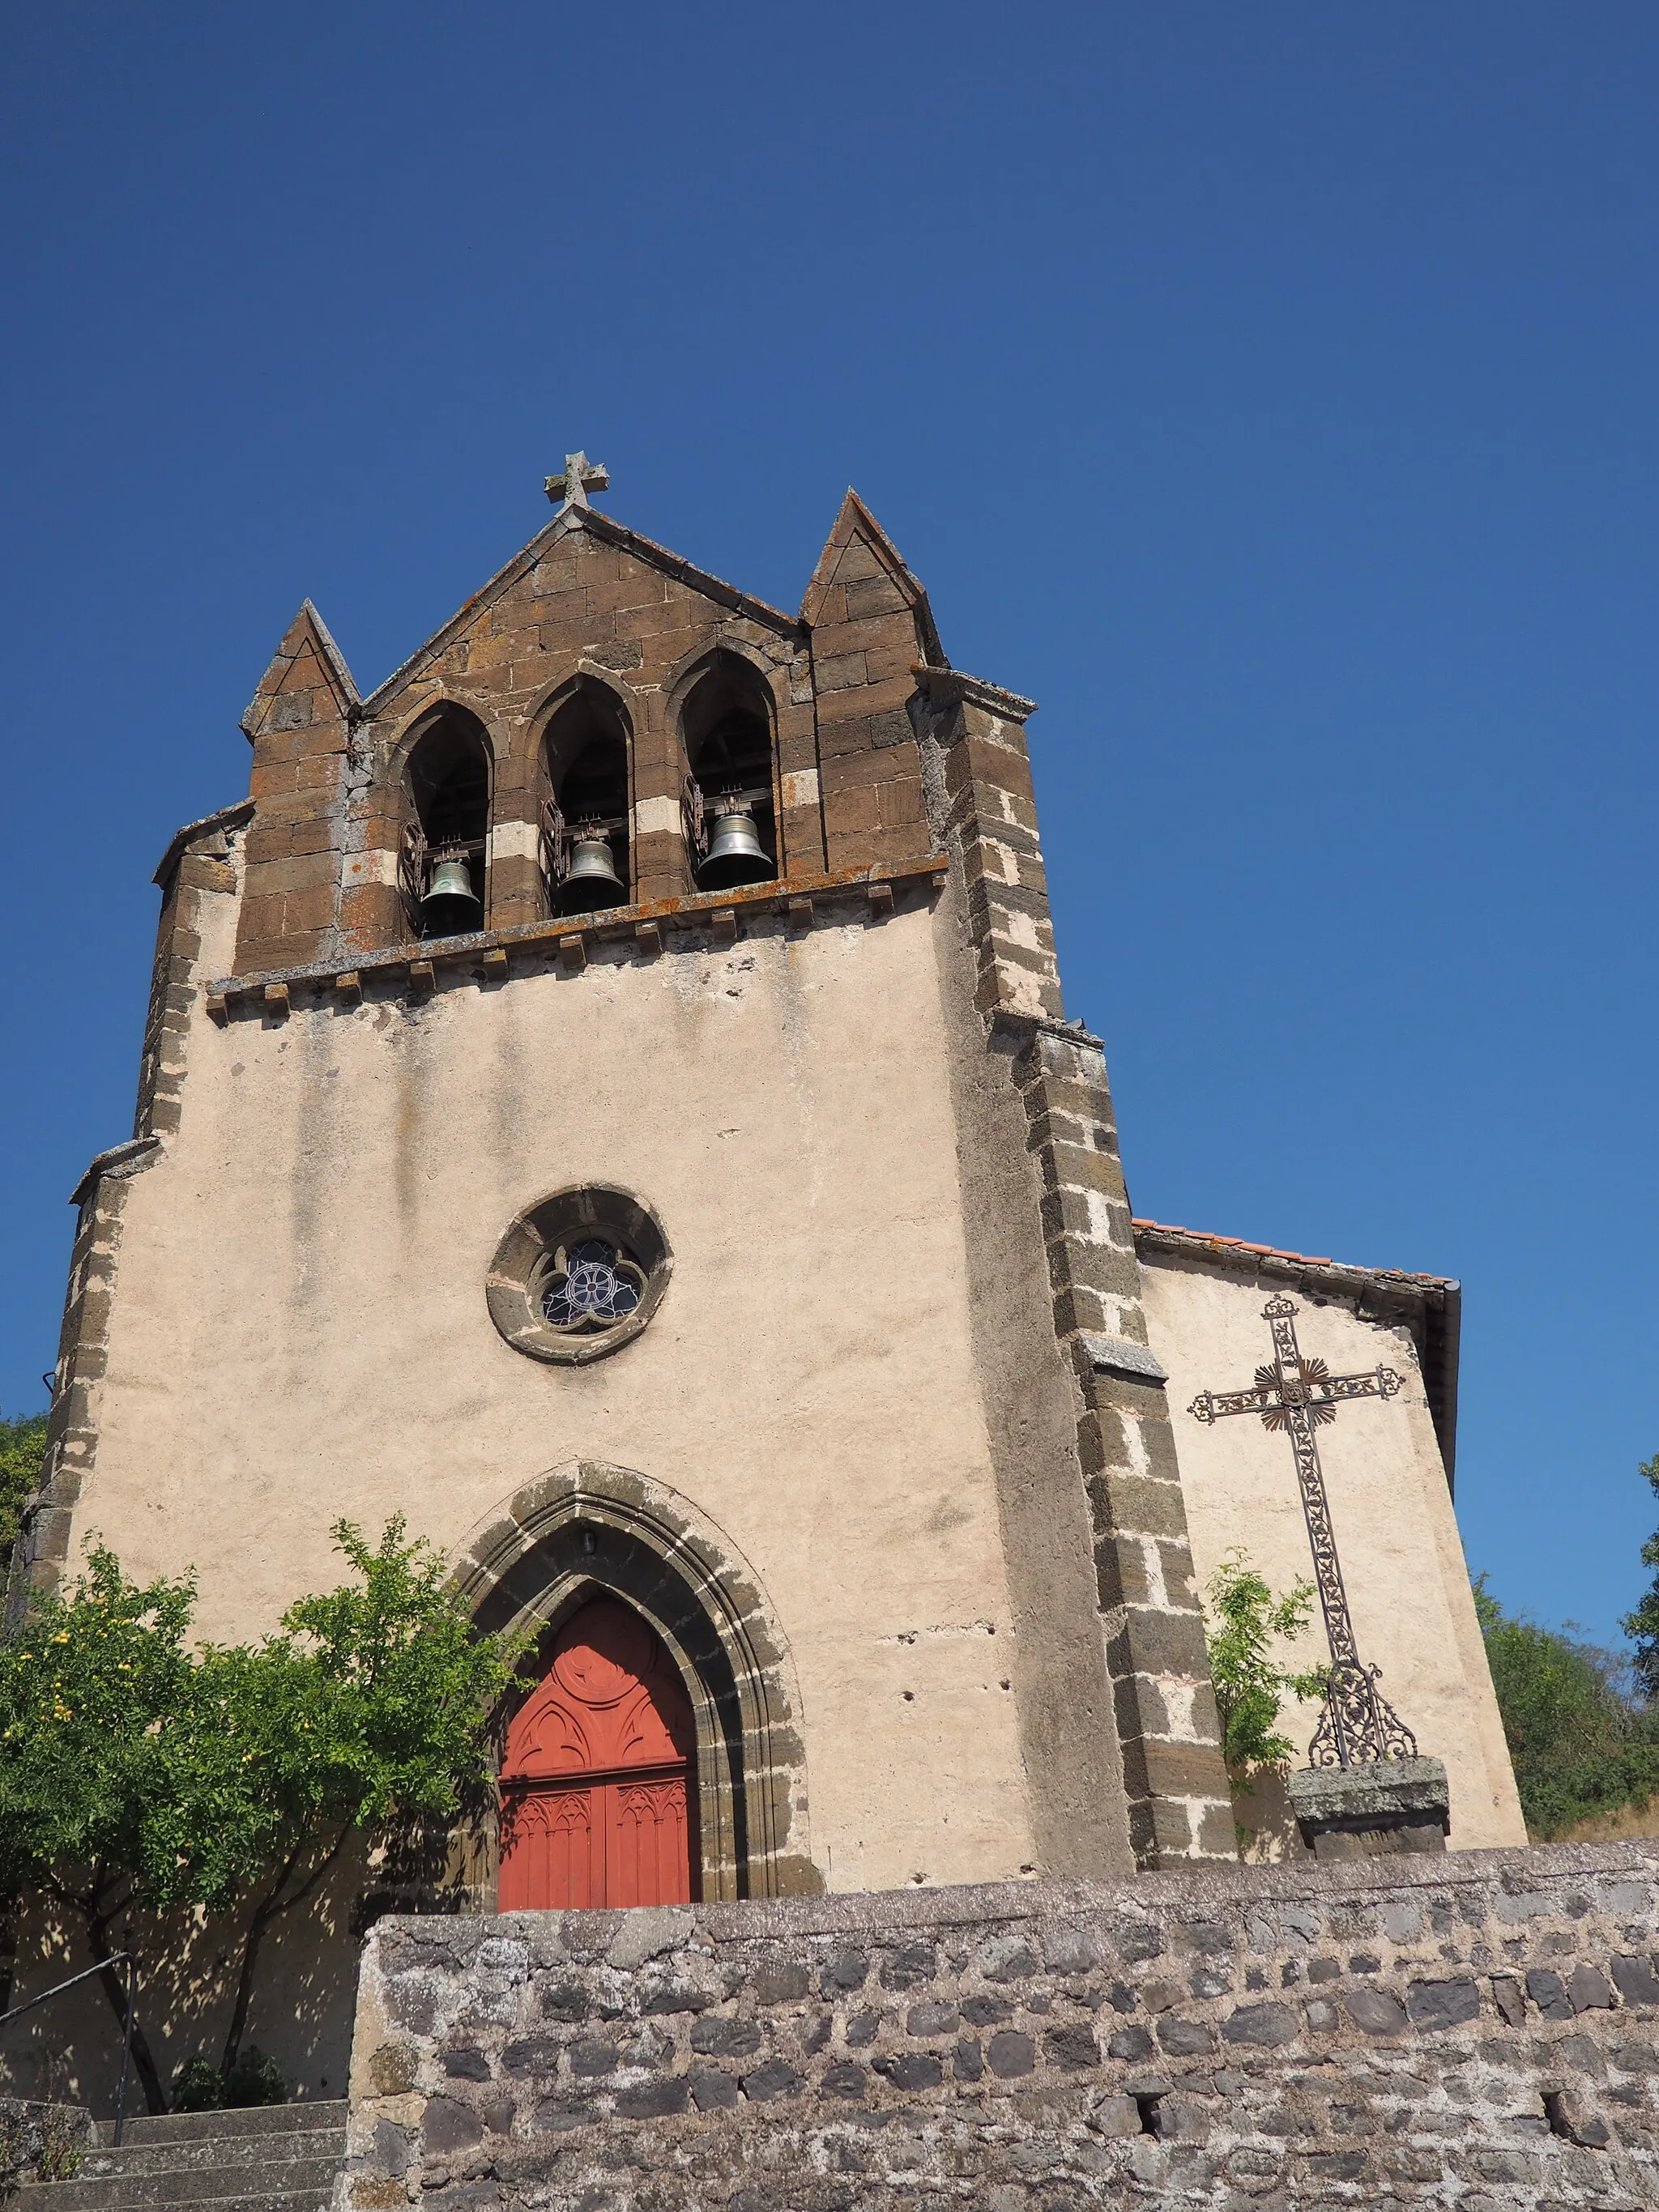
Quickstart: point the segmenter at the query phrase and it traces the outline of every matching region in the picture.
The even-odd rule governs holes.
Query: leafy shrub
[[[262,2054],[252,2043],[241,2050],[229,2069],[223,2072],[198,2054],[185,2063],[175,2075],[170,2108],[176,2112],[191,2112],[285,2104],[288,2096],[287,2085],[278,2062]]]
[[[1659,1715],[1640,1699],[1626,1680],[1630,1664],[1620,1656],[1541,1627],[1523,1616],[1510,1616],[1487,1589],[1484,1574],[1474,1584],[1476,1607],[1528,1835],[1538,1841],[1558,1836],[1588,1817],[1646,1802],[1659,1788]]]
[[[287,2084],[277,2060],[263,2055],[257,2045],[249,2044],[239,2054],[225,2078],[225,2103],[228,2108],[279,2105],[288,2101]]]
[[[83,2154],[81,2143],[70,2131],[61,2114],[47,2114],[41,2129],[40,2144],[34,2163],[34,2178],[37,2182],[50,2183],[73,2179],[82,2166]]]
[[[1644,1698],[1650,1703],[1659,1701],[1659,1574],[1632,1613],[1624,1618],[1620,1625],[1633,1643],[1632,1671]],[[1659,1532],[1643,1544],[1640,1556],[1644,1565],[1659,1571]],[[1656,1493],[1659,1493],[1659,1455],[1639,1465],[1638,1471]]]
[[[184,2064],[174,2075],[169,2107],[173,2112],[191,2113],[222,2109],[225,2102],[225,2083],[220,2070],[199,2053]]]
[[[1286,1765],[1296,1754],[1296,1748],[1277,1728],[1285,1692],[1301,1699],[1323,1696],[1326,1672],[1322,1668],[1296,1674],[1279,1666],[1270,1654],[1273,1641],[1294,1641],[1307,1629],[1315,1589],[1302,1581],[1278,1598],[1241,1547],[1229,1552],[1206,1589],[1202,1610],[1226,1764],[1241,1781],[1255,1768]]]
[[[45,1412],[13,1419],[0,1416],[0,1583],[3,1583],[20,1527],[24,1500],[39,1486],[46,1456],[48,1417]]]

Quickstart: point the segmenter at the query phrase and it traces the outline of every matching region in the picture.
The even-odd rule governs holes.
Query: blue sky
[[[1636,1549],[1659,1515],[1635,1468],[1659,1447],[1655,1263],[1656,245],[1659,13],[1503,3],[780,9],[93,6],[8,10],[0,154],[4,187],[6,927],[0,1406],[32,1407],[54,1352],[73,1185],[91,1152],[128,1134],[156,897],[149,877],[173,829],[246,791],[238,715],[301,597],[312,594],[367,690],[540,526],[543,475],[575,446],[609,464],[618,517],[769,599],[796,605],[845,484],[855,483],[928,586],[951,659],[1043,702],[1031,733],[1070,1008],[1105,1036],[1137,1212],[1316,1253],[1459,1276],[1466,1292],[1458,1502],[1469,1554],[1508,1601],[1607,1638],[1644,1583]]]

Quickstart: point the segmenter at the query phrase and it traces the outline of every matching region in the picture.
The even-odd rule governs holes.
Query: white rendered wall
[[[197,1565],[204,1634],[228,1639],[269,1628],[294,1596],[338,1578],[326,1527],[342,1514],[374,1531],[395,1510],[445,1549],[533,1476],[584,1455],[629,1466],[695,1502],[755,1568],[792,1655],[802,1696],[812,1850],[830,1889],[854,1890],[1016,1875],[1033,1857],[1009,1674],[1009,1620],[989,1454],[969,1340],[964,1243],[931,915],[915,911],[788,936],[776,925],[724,951],[601,954],[585,971],[441,988],[433,999],[194,1023],[180,1130],[131,1187],[125,1214],[95,1468],[76,1511],[77,1533],[99,1529],[135,1575]],[[520,1211],[559,1187],[620,1183],[654,1207],[675,1252],[672,1285],[650,1327],[615,1356],[578,1370],[542,1364],[509,1349],[490,1323],[483,1285],[495,1243]]]
[[[1467,1566],[1411,1337],[1291,1291],[1303,1353],[1325,1359],[1333,1375],[1393,1367],[1404,1386],[1392,1400],[1362,1399],[1345,1404],[1316,1437],[1360,1657],[1382,1668],[1382,1691],[1417,1737],[1420,1752],[1446,1762],[1451,1802],[1450,1849],[1525,1844],[1527,1839],[1469,1590]],[[1194,1564],[1201,1589],[1232,1547],[1243,1548],[1277,1592],[1312,1577],[1311,1558],[1289,1439],[1250,1414],[1226,1417],[1206,1427],[1186,1410],[1200,1391],[1247,1389],[1273,1352],[1263,1304],[1282,1287],[1220,1268],[1150,1255],[1142,1256],[1151,1345],[1165,1367]],[[1316,1605],[1310,1633],[1283,1650],[1285,1662],[1302,1672],[1328,1656]],[[1319,1719],[1316,1705],[1289,1705],[1285,1730],[1303,1753]]]

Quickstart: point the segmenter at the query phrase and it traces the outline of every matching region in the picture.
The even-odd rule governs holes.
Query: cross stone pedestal
[[[1289,1794],[1303,1839],[1320,1861],[1444,1850],[1449,1824],[1449,1790],[1444,1763],[1435,1758],[1417,1757],[1297,1771],[1290,1776]]]

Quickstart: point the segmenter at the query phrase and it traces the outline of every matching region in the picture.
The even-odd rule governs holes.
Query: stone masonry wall
[[[1065,2206],[1322,2207],[1649,2207],[1659,2201],[1659,1842],[1630,1842],[1316,1867],[1211,1868],[1103,1884],[1036,1884],[635,1911],[382,1921],[368,1939],[359,1990],[349,2155],[337,2207],[580,2207],[580,2212],[842,2212],[974,2205],[993,2212],[1058,2212]]]
[[[163,894],[144,1033],[133,1139],[98,1155],[72,1196],[78,1215],[55,1367],[43,1483],[27,1510],[8,1581],[0,1589],[0,1633],[11,1630],[33,1593],[53,1588],[65,1571],[73,1542],[75,1509],[93,1469],[98,1446],[97,1396],[105,1376],[125,1208],[132,1180],[155,1162],[162,1141],[180,1127],[190,1024],[202,989],[202,969],[224,944],[224,909],[234,915],[237,877],[232,852],[252,807],[245,802],[186,827],[173,840],[155,878]]]
[[[98,1444],[97,1396],[107,1370],[109,1331],[126,1201],[134,1178],[154,1163],[161,1140],[148,1134],[97,1156],[73,1196],[78,1210],[55,1371],[42,1486],[26,1508],[6,1586],[0,1634],[9,1634],[17,1626],[34,1592],[54,1589],[69,1563],[74,1534],[75,1509],[94,1465]]]

